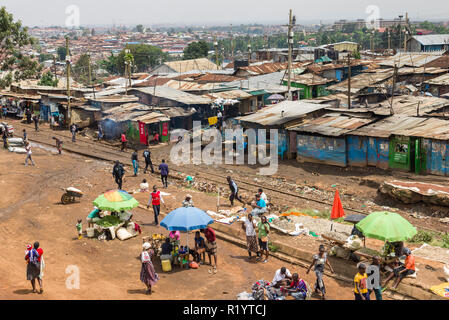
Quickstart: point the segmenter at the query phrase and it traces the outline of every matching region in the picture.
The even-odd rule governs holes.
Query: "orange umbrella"
[[[336,219],[344,216],[345,215],[340,198],[338,190],[338,188],[335,193],[333,205],[331,215],[331,219]]]

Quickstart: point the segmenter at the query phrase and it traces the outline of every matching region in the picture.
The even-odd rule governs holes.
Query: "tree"
[[[132,65],[135,66],[137,72],[143,72],[147,71],[151,68],[158,65],[162,62],[167,61],[167,54],[163,52],[160,48],[154,46],[143,44],[137,44],[135,45],[129,45],[130,54],[133,56],[133,60]],[[123,49],[117,57],[117,61],[118,71],[121,75],[125,73],[125,53]]]
[[[62,46],[57,48],[57,54],[60,61],[65,61],[66,57],[66,53],[67,51],[65,46]]]
[[[89,74],[89,68],[90,58],[88,54],[82,54],[75,64],[73,68],[73,76],[75,80],[79,82],[84,84],[88,84],[90,79]],[[96,67],[97,66],[93,65],[91,67],[91,72],[93,72]]]
[[[118,57],[116,56],[111,52],[111,55],[106,59],[99,61],[99,66],[104,69],[110,74],[118,74]]]
[[[38,58],[38,61],[41,63],[45,61],[52,60],[53,60],[53,55],[48,53],[41,53]]]
[[[143,25],[141,24],[140,24],[136,26],[136,31],[140,33],[143,33],[144,29]]]
[[[184,50],[184,59],[194,59],[206,57],[208,56],[209,47],[208,44],[204,41],[200,41],[198,42],[193,42],[188,45]]]
[[[58,79],[54,79],[54,78],[53,74],[49,71],[42,76],[38,83],[38,85],[47,86],[51,86],[56,87],[58,84]]]
[[[21,21],[14,22],[13,15],[7,12],[5,7],[1,7],[0,12],[0,71],[4,71],[8,73],[0,81],[0,87],[3,88],[10,85],[13,80],[21,80],[29,78],[36,77],[42,69],[42,67],[39,63],[28,56],[21,53],[20,50],[26,46],[36,44],[35,40],[29,36],[27,27],[23,27]]]

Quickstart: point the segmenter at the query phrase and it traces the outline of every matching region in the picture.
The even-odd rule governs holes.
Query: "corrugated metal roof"
[[[199,58],[197,59],[185,60],[166,62],[164,64],[176,72],[185,72],[195,70],[214,70],[218,69],[217,65],[210,61],[209,59],[205,58]]]
[[[439,85],[449,85],[449,73],[442,75],[438,77],[426,81],[424,82],[428,84]]]
[[[323,85],[333,81],[333,80],[326,79],[314,74],[315,73],[306,73],[308,74],[294,75],[291,77],[291,81],[296,83],[303,84],[308,86],[317,85]],[[287,76],[285,76],[283,80],[283,81],[287,81]]]
[[[240,117],[236,118],[243,122],[256,123],[261,125],[272,126],[281,125],[298,119],[310,113],[329,107],[329,105],[325,104],[321,104],[309,103],[305,102],[298,100],[300,101],[284,101],[278,104],[272,106],[266,107],[250,115]]]
[[[355,116],[343,115],[339,113],[330,113],[318,118],[305,120],[301,125],[295,126],[287,129],[289,130],[303,132],[316,133],[327,136],[340,136],[364,126],[373,122],[376,119],[371,117]]]
[[[410,117],[405,115],[394,115],[375,123],[351,132],[351,134],[364,136],[383,137],[388,137],[392,135],[410,136],[442,140],[449,140],[449,120],[433,118]]]
[[[398,74],[400,75],[417,74],[439,74],[444,73],[448,71],[448,69],[444,69],[436,67],[414,67],[416,68],[410,67],[403,67],[398,70]]]
[[[213,101],[202,96],[193,95],[183,91],[164,86],[155,86],[157,87],[135,88],[130,89],[130,91],[138,91],[150,95],[162,98],[179,102],[188,105],[209,104]]]
[[[134,121],[138,121],[142,122],[146,124],[154,123],[164,121],[170,121],[170,118],[163,114],[158,112],[148,112],[150,113],[146,113],[140,116],[138,116],[132,119]]]
[[[251,94],[244,91],[242,90],[237,89],[233,90],[210,93],[203,96],[205,96],[215,100],[218,98],[229,99],[234,99],[241,100],[251,98],[252,96]]]
[[[389,70],[388,72],[366,73],[362,73],[351,78],[351,93],[355,94],[362,90],[371,86],[374,86],[385,81],[393,76],[393,71]],[[343,81],[334,85],[329,86],[327,89],[332,90],[339,92],[347,92],[348,86],[348,81],[347,79]]]
[[[419,42],[423,45],[436,45],[449,44],[449,34],[433,34],[429,35],[414,35],[412,38]]]
[[[200,84],[195,82],[183,81],[174,80],[170,79],[169,81],[163,84],[163,86],[166,86],[175,89],[183,91],[207,91],[215,89],[219,86],[215,83],[208,83]]]
[[[288,63],[271,62],[269,63],[265,63],[258,65],[253,65],[239,68],[236,73],[240,70],[244,70],[253,75],[258,75],[271,73],[276,72],[287,69],[288,65]],[[296,62],[298,63],[292,63],[292,68],[301,68],[310,63]]]
[[[387,66],[394,67],[395,65],[400,68],[404,66],[411,67],[420,67],[437,59],[441,57],[442,53],[440,52],[400,52],[395,55],[384,60],[379,62],[379,65],[383,66]]]

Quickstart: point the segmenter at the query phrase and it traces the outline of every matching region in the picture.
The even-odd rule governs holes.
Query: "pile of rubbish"
[[[271,283],[262,279],[255,282],[251,288],[252,292],[251,293],[245,292],[247,291],[242,292],[237,295],[237,300],[285,300],[285,296],[282,292],[281,288],[274,288]],[[307,286],[307,291],[306,300],[310,299],[312,292],[309,284],[305,280],[306,288]]]
[[[21,154],[25,154],[26,152],[26,151],[24,147],[24,142],[22,138],[8,138],[8,150],[11,152],[19,153]]]

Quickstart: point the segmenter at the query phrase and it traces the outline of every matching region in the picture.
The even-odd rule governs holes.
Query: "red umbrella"
[[[331,215],[331,219],[336,219],[344,216],[345,215],[339,195],[338,188],[335,193],[333,205]]]

